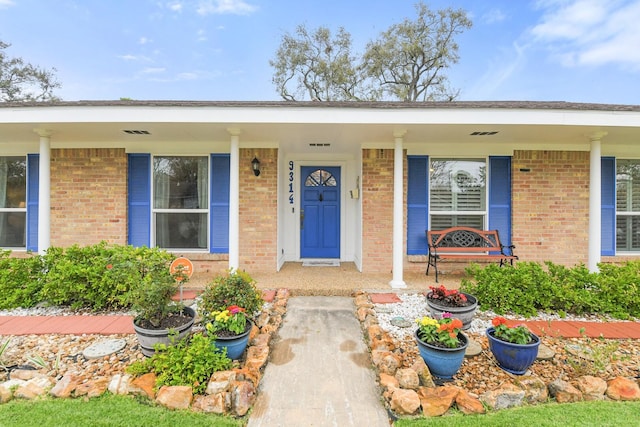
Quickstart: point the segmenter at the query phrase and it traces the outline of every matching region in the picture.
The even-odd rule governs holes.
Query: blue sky
[[[365,44],[393,24],[416,15],[413,0],[19,0],[0,0],[0,40],[11,44],[7,54],[47,68],[55,67],[63,87],[56,93],[65,100],[111,100],[123,97],[146,100],[280,100],[271,80],[273,71],[268,62],[273,58],[284,33],[293,33],[297,25],[304,24],[310,29],[325,25],[334,31],[341,26],[351,33],[356,51],[361,52]],[[461,89],[459,100],[564,101],[627,104],[640,104],[640,0],[434,0],[426,2],[433,10],[449,7],[466,9],[474,27],[458,37],[460,61],[447,72],[453,87]]]

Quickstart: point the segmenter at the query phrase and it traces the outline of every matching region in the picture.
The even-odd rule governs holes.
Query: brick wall
[[[393,264],[393,217],[394,149],[363,149],[362,154],[362,172],[361,187],[363,225],[362,246],[363,272],[368,273],[378,272],[383,273],[391,273]]]
[[[124,149],[51,149],[51,246],[89,245],[97,243],[103,240],[116,244],[127,244],[127,157]]]
[[[521,260],[541,262],[549,260],[557,264],[572,266],[578,263],[587,263],[588,257],[589,185],[589,152],[548,151],[515,151],[512,164],[513,188],[513,242],[516,246],[516,253]]]
[[[241,149],[239,162],[240,166],[239,177],[240,192],[239,197],[239,253],[239,268],[251,273],[267,271],[272,272],[276,270],[277,256],[277,219],[278,215],[277,206],[277,149]],[[261,175],[256,177],[251,168],[251,161],[255,156],[260,160]]]

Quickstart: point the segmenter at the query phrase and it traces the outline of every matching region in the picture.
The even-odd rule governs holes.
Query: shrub
[[[179,385],[191,386],[195,394],[202,394],[206,389],[208,381],[214,372],[230,369],[233,362],[226,355],[226,349],[220,350],[215,347],[215,336],[206,336],[201,333],[197,333],[170,346],[158,343],[155,347],[155,354],[150,358],[135,362],[127,367],[127,372],[133,375],[141,375],[152,371],[157,376],[156,388],[166,385],[172,386]]]
[[[244,308],[249,316],[254,315],[261,310],[264,303],[262,296],[262,292],[257,288],[255,282],[247,272],[230,271],[225,275],[221,275],[216,278],[206,286],[198,306],[201,314],[206,319],[210,319],[210,313],[224,311],[228,306],[235,305]]]
[[[545,261],[546,271],[541,264],[530,262],[520,262],[513,266],[500,267],[494,264],[483,267],[473,264],[466,268],[467,277],[462,280],[460,289],[477,297],[483,310],[491,309],[499,314],[510,312],[525,316],[533,316],[539,311],[579,314],[592,313],[606,314],[621,319],[640,316],[640,261],[631,261],[621,265],[599,264],[600,273],[592,273],[582,264],[570,268]]]
[[[43,280],[42,297],[53,304],[69,306],[73,308],[86,307],[96,310],[129,306],[128,294],[146,280],[162,280],[170,278],[169,264],[173,257],[169,252],[156,248],[110,245],[104,242],[94,245],[82,247],[74,245],[65,249],[54,247],[49,248],[43,257],[46,274]]]
[[[42,280],[44,273],[42,260],[39,256],[28,253],[27,257],[21,258],[10,257],[11,251],[7,250],[0,250],[0,294],[3,296],[0,299],[0,309],[10,309],[18,307],[31,307],[41,301]]]

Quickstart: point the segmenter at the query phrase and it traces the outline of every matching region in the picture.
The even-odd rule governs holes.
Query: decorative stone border
[[[163,386],[155,393],[154,388],[157,376],[151,373],[135,378],[127,374],[116,374],[109,378],[105,377],[98,378],[81,383],[79,375],[68,373],[58,380],[36,370],[16,370],[11,373],[11,378],[0,384],[0,404],[15,398],[33,399],[46,394],[59,398],[96,397],[108,391],[113,394],[145,396],[168,408],[175,409],[190,409],[195,411],[229,415],[239,417],[245,416],[255,401],[256,393],[263,371],[268,359],[271,339],[281,325],[290,293],[287,289],[277,289],[272,303],[265,305],[265,309],[257,318],[252,330],[243,363],[234,369],[214,373],[209,381],[204,395],[194,395],[191,386]]]
[[[553,397],[558,403],[575,402],[585,400],[640,400],[640,380],[618,377],[608,381],[593,376],[583,376],[578,378],[576,387],[560,378],[548,384],[536,377],[526,377],[503,383],[499,388],[477,396],[460,387],[452,385],[436,386],[424,361],[420,358],[411,366],[407,366],[400,349],[392,336],[380,327],[369,295],[363,290],[355,294],[356,316],[360,322],[370,350],[372,362],[377,370],[379,383],[386,406],[390,411],[398,416],[422,415],[427,416],[441,416],[454,406],[464,414],[486,413],[485,406],[495,410],[522,405],[526,403],[542,403]]]

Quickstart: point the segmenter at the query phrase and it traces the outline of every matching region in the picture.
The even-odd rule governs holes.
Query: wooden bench
[[[437,262],[442,259],[465,260],[481,260],[486,259],[500,261],[500,267],[509,262],[513,266],[513,261],[519,258],[513,254],[514,245],[505,246],[501,243],[497,230],[481,230],[469,227],[460,226],[436,231],[426,231],[428,250],[428,261],[426,275],[428,275],[430,266],[434,267],[436,275],[436,282],[438,282],[438,271]]]

